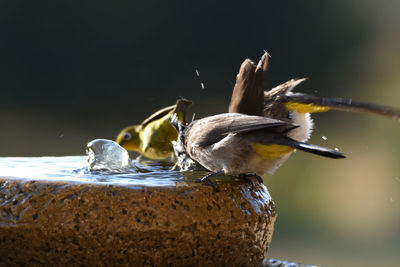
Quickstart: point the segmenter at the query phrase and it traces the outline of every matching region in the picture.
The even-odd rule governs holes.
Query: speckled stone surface
[[[64,266],[220,266],[260,266],[265,256],[272,237],[273,227],[276,217],[275,207],[266,188],[255,181],[253,191],[250,183],[235,180],[217,183],[221,192],[216,192],[212,187],[199,183],[179,183],[174,187],[156,187],[138,188],[119,186],[0,178],[0,266],[29,265]]]

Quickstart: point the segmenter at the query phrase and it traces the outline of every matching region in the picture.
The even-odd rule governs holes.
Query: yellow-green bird
[[[116,139],[116,142],[127,150],[138,152],[148,158],[153,159],[164,159],[170,157],[173,150],[172,144],[171,142],[177,139],[177,133],[171,124],[170,121],[171,116],[175,113],[182,124],[186,124],[186,114],[187,110],[192,103],[192,101],[182,98],[177,100],[175,105],[166,107],[156,112],[146,119],[140,124],[126,127],[119,133]]]

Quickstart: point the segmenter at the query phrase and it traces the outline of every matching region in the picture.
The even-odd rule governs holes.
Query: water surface
[[[197,180],[203,176],[205,172],[192,172],[183,174],[177,171],[171,170],[173,163],[166,161],[140,160],[141,161],[133,160],[134,167],[117,172],[101,171],[88,171],[87,166],[87,156],[66,156],[64,157],[6,157],[0,158],[0,177],[7,177],[40,180],[67,181],[81,183],[92,183],[113,184],[147,186],[175,186],[177,182]]]

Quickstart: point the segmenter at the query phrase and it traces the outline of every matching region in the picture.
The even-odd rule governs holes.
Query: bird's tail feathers
[[[392,108],[379,105],[355,101],[351,99],[337,98],[318,97],[310,95],[299,93],[294,93],[296,94],[286,95],[284,100],[286,108],[290,110],[296,110],[302,112],[321,112],[330,110],[330,109],[342,111],[353,112],[367,113],[379,115],[387,117],[396,120],[400,121],[400,111]]]
[[[183,124],[186,124],[187,121],[186,118],[188,108],[194,103],[190,100],[180,97],[181,98],[177,99],[175,107],[175,115],[177,112],[177,115]]]
[[[193,101],[180,97],[181,98],[177,99],[176,104],[175,112],[186,112],[189,107],[193,104]]]
[[[336,150],[315,145],[296,141],[290,138],[285,138],[284,140],[283,138],[281,145],[284,145],[289,146],[296,149],[301,150],[305,152],[311,153],[322,156],[336,159],[343,158],[345,158],[345,155],[343,153]]]

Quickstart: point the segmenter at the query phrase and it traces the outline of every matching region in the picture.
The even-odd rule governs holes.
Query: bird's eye
[[[132,139],[132,135],[128,132],[125,132],[123,136],[123,139],[126,141],[128,141]]]

